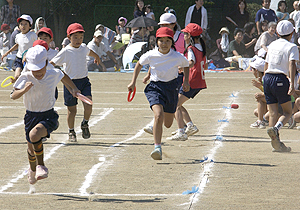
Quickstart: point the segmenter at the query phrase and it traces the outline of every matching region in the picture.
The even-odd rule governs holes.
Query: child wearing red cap
[[[171,48],[174,48],[174,42],[173,37],[174,33],[169,27],[160,27],[156,33],[156,42],[157,48],[154,49],[147,52],[141,56],[135,67],[131,83],[128,86],[128,90],[132,91],[135,87],[137,77],[143,65],[150,64],[150,82],[146,87],[144,91],[154,115],[153,133],[155,145],[154,151],[151,153],[151,157],[155,160],[161,160],[162,158],[161,140],[162,136],[163,123],[168,129],[172,125],[178,99],[178,92],[177,88],[178,84],[177,80],[179,67],[184,68],[185,79],[183,83],[183,91],[189,91],[189,83],[188,85],[189,72],[188,68],[189,64],[186,58]]]
[[[9,48],[11,34],[10,31],[10,26],[7,24],[3,24],[1,25],[0,42],[0,47],[1,55],[3,55]]]
[[[184,32],[184,37],[187,47],[185,51],[185,55],[189,62],[189,78],[190,90],[187,92],[184,91],[182,86],[179,91],[179,92],[177,109],[175,115],[178,125],[178,129],[170,139],[175,140],[187,140],[188,136],[191,136],[199,131],[197,127],[193,123],[186,109],[182,105],[188,100],[195,97],[202,89],[206,89],[206,85],[204,73],[204,70],[207,69],[206,54],[206,48],[205,43],[200,36],[203,31],[201,27],[197,24],[193,23],[189,23],[182,31]],[[186,129],[184,127],[186,121]]]
[[[14,64],[15,69],[16,67],[14,79],[11,79],[11,82],[14,83],[20,75],[23,69],[23,65],[22,61],[23,53],[31,47],[32,47],[34,41],[37,40],[37,35],[32,31],[30,31],[33,21],[31,17],[29,15],[23,14],[22,16],[17,19],[17,20],[21,33],[17,34],[15,39],[16,43],[16,44],[9,49],[3,56],[2,54],[2,60],[10,53],[16,50],[18,50]]]
[[[87,45],[83,43],[84,33],[84,29],[82,25],[78,23],[74,23],[69,25],[67,29],[67,36],[71,43],[60,51],[50,62],[53,66],[60,65],[65,65],[65,70],[66,74],[70,77],[82,94],[86,96],[92,100],[91,88],[91,84],[88,77],[88,73],[86,55],[91,56],[95,58],[95,62],[100,66],[101,61],[98,55],[87,47]],[[64,96],[65,104],[68,109],[67,119],[69,130],[69,142],[77,142],[76,134],[74,130],[75,118],[77,110],[77,106],[78,102],[77,98],[72,95],[64,85]],[[81,124],[82,133],[82,137],[86,139],[90,138],[90,133],[88,123],[90,117],[92,112],[92,105],[86,104],[88,103],[83,103],[84,109],[84,116],[83,120]]]
[[[51,48],[50,49],[50,44],[53,40],[53,33],[51,29],[46,27],[42,27],[37,33],[38,38],[39,40],[43,40],[47,43],[49,47],[47,51],[47,56],[49,61],[53,60],[51,59],[54,58],[58,53],[59,52],[55,50]]]

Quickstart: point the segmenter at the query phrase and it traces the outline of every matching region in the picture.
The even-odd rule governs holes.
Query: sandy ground
[[[299,154],[300,150],[298,130],[285,127],[280,131],[281,138],[287,145],[292,147],[292,153],[273,153],[266,129],[253,129],[248,126],[256,120],[253,114],[256,105],[254,94],[257,90],[251,85],[252,73],[238,72],[240,73],[206,73],[208,89],[202,91],[194,99],[187,102],[185,106],[200,131],[186,141],[177,141],[165,140],[176,128],[175,120],[171,129],[164,129],[163,138],[163,161],[153,161],[149,155],[153,149],[153,137],[141,129],[151,122],[153,116],[143,92],[144,85],[141,81],[145,73],[141,73],[137,85],[137,94],[131,103],[127,102],[127,84],[131,81],[131,73],[90,73],[94,103],[92,116],[90,122],[91,138],[85,141],[81,136],[80,125],[83,115],[82,103],[78,107],[78,114],[76,120],[78,143],[69,144],[67,140],[66,109],[63,104],[62,85],[59,83],[59,98],[56,104],[56,108],[60,116],[60,127],[54,132],[44,146],[46,165],[49,169],[49,177],[34,185],[36,193],[28,194],[29,188],[26,172],[28,165],[23,120],[25,110],[21,99],[13,101],[9,98],[11,86],[0,90],[0,143],[1,147],[0,164],[0,209],[149,209],[295,209],[299,209]],[[199,187],[197,193],[182,195],[186,190],[190,190],[194,187]],[[227,109],[232,103],[238,104],[240,109]],[[11,75],[11,72],[1,72],[1,78]],[[217,135],[223,139],[216,140]]]

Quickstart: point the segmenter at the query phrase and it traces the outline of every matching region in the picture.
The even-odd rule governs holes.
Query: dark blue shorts
[[[55,109],[50,109],[50,110],[43,112],[31,112],[27,110],[25,115],[24,117],[25,131],[26,135],[26,139],[29,143],[33,143],[30,140],[29,135],[30,131],[38,124],[42,124],[47,130],[47,136],[45,137],[49,138],[50,137],[50,133],[57,129],[58,127],[58,121],[59,115],[53,110]]]
[[[23,70],[23,66],[22,59],[18,57],[17,56],[14,63],[14,67],[17,68],[19,67],[20,68]]]
[[[204,88],[199,88],[195,89],[189,88],[191,89],[187,92],[185,92],[184,93],[183,88],[181,85],[179,92],[179,94],[181,94],[187,97],[188,98],[193,98]]]
[[[76,86],[81,92],[82,95],[87,96],[92,96],[91,93],[91,84],[88,77],[84,77],[86,78],[76,79],[71,80],[73,81],[73,82]],[[78,104],[78,100],[77,98],[72,96],[72,95],[64,85],[64,104],[67,106],[74,106]]]
[[[169,113],[175,113],[177,107],[178,99],[178,82],[177,78],[168,82],[160,82],[162,81],[155,82],[151,81],[146,87],[144,91],[145,94],[149,102],[151,107],[156,104],[160,104],[163,106],[164,112]]]
[[[182,87],[184,75],[183,73],[179,73],[177,78],[178,82],[178,90],[180,90],[181,85]]]
[[[282,74],[272,74],[268,73],[264,75],[263,84],[265,97],[267,104],[272,104],[277,103],[282,104],[291,101],[291,97],[288,93],[290,83],[286,75]]]

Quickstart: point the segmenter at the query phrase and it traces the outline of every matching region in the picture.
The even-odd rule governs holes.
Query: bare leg
[[[161,144],[161,141],[163,128],[162,128],[164,120],[164,115],[163,106],[160,104],[156,104],[152,106],[152,110],[154,114],[154,118],[153,131],[154,140],[155,144]]]
[[[75,117],[77,112],[77,108],[76,105],[74,106],[70,106],[66,107],[68,108],[67,119],[69,129],[70,128],[74,128],[75,121]]]
[[[92,113],[92,105],[87,104],[83,102],[84,110],[84,118],[85,120],[89,120]],[[88,98],[92,100],[92,97],[91,96],[87,96]]]

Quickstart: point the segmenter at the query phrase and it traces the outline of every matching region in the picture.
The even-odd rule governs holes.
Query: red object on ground
[[[236,109],[240,108],[239,107],[239,105],[237,104],[231,104],[231,108]]]

